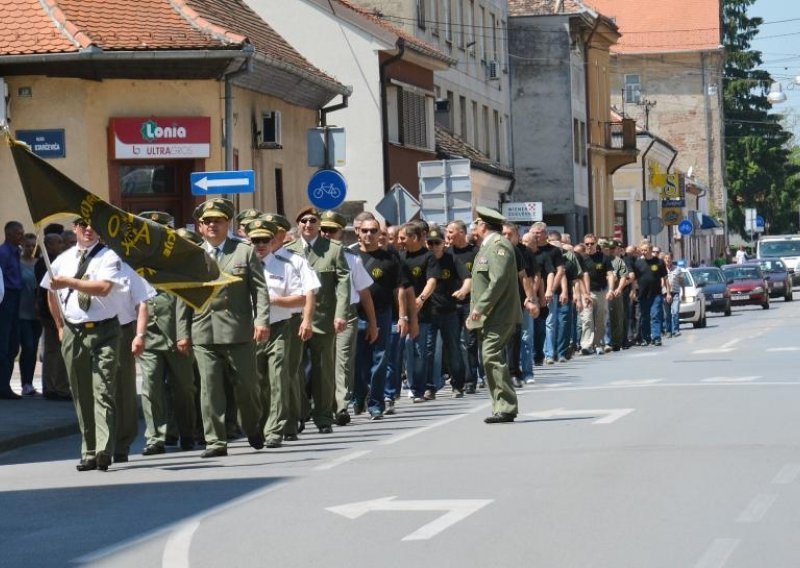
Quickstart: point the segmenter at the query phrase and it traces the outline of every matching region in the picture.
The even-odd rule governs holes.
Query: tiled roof
[[[427,56],[446,62],[453,65],[457,60],[449,56],[430,44],[415,37],[415,36],[388,22],[377,13],[353,4],[350,0],[335,0],[335,3],[353,11],[384,28],[401,38],[405,41],[407,47]]]
[[[622,36],[612,51],[619,53],[651,53],[718,49],[721,43],[721,25],[720,2],[713,0],[659,0],[655,9],[656,4],[650,0],[586,0],[587,4],[608,17],[614,18]],[[673,19],[670,15],[680,15]]]
[[[477,149],[470,145],[460,138],[443,127],[437,124],[435,127],[436,147],[437,154],[443,159],[464,158],[471,160],[471,167],[477,168],[507,178],[513,178],[513,171],[488,158]]]
[[[257,54],[269,60],[277,61],[331,85],[339,85],[336,81],[307,61],[241,0],[0,0],[0,55],[45,54],[72,52],[93,46],[106,51],[139,51],[213,49],[228,49],[253,43]]]
[[[509,0],[509,15],[513,17],[516,16],[534,16],[545,15],[568,14],[576,14],[586,11],[588,7],[579,0]]]

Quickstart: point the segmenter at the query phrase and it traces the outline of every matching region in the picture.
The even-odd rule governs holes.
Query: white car
[[[707,323],[706,314],[706,303],[705,296],[702,291],[703,283],[697,282],[689,271],[685,269],[682,273],[683,287],[681,296],[680,311],[680,319],[681,323],[687,322],[692,324],[694,328],[705,328]]]

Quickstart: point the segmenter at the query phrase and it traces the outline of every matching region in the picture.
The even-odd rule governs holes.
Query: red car
[[[732,264],[721,267],[727,281],[731,299],[731,304],[735,306],[748,305],[755,305],[760,306],[764,309],[769,309],[769,286],[766,278],[759,265],[755,264]]]

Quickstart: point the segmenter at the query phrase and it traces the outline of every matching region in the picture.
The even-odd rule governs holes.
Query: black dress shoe
[[[173,436],[167,436],[166,435],[164,444],[167,446],[177,446],[178,442],[178,438]]]
[[[129,461],[128,454],[114,454],[113,458],[113,462],[116,463],[126,463]]]
[[[200,457],[204,458],[223,457],[228,455],[227,448],[213,447],[207,449],[201,453]]]
[[[297,441],[298,439],[298,435],[296,434],[285,434],[284,437],[284,441]]]
[[[304,431],[305,427],[305,422],[304,420],[300,420],[299,422],[298,420],[298,433],[302,433]]]
[[[86,471],[97,470],[97,463],[96,459],[92,458],[82,459],[76,466],[76,470],[80,472]]]
[[[12,391],[10,391],[6,392],[0,393],[0,399],[11,400],[18,400],[22,398],[22,396]]]
[[[180,447],[181,451],[190,451],[194,449],[195,445],[193,439],[185,438],[187,439],[181,438]]]
[[[248,442],[250,446],[257,450],[260,450],[264,448],[264,444],[265,440],[263,433],[258,434],[253,436],[248,436]]]
[[[337,426],[344,426],[352,420],[348,411],[344,410],[337,413],[335,417],[335,422]]]
[[[166,453],[165,446],[162,444],[155,443],[157,444],[150,444],[145,446],[142,452],[142,455],[147,456]]]
[[[484,419],[484,422],[488,424],[507,423],[514,422],[515,418],[514,414],[499,412],[501,413],[496,413],[491,416]]]
[[[333,433],[333,431],[332,426],[328,425],[324,426],[319,426],[318,429],[320,434],[329,434]]]
[[[107,471],[111,463],[111,456],[105,453],[101,453],[96,456],[97,469],[101,471]]]
[[[281,438],[275,437],[271,437],[265,440],[264,446],[271,449],[280,448],[282,444]]]

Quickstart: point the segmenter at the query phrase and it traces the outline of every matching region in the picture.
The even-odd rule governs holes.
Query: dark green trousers
[[[164,444],[170,431],[170,423],[173,418],[177,424],[177,433],[184,441],[193,441],[197,419],[195,401],[196,391],[193,366],[194,358],[191,353],[184,355],[176,351],[145,350],[139,358],[142,374],[142,405],[145,421],[145,435],[147,444]]]

